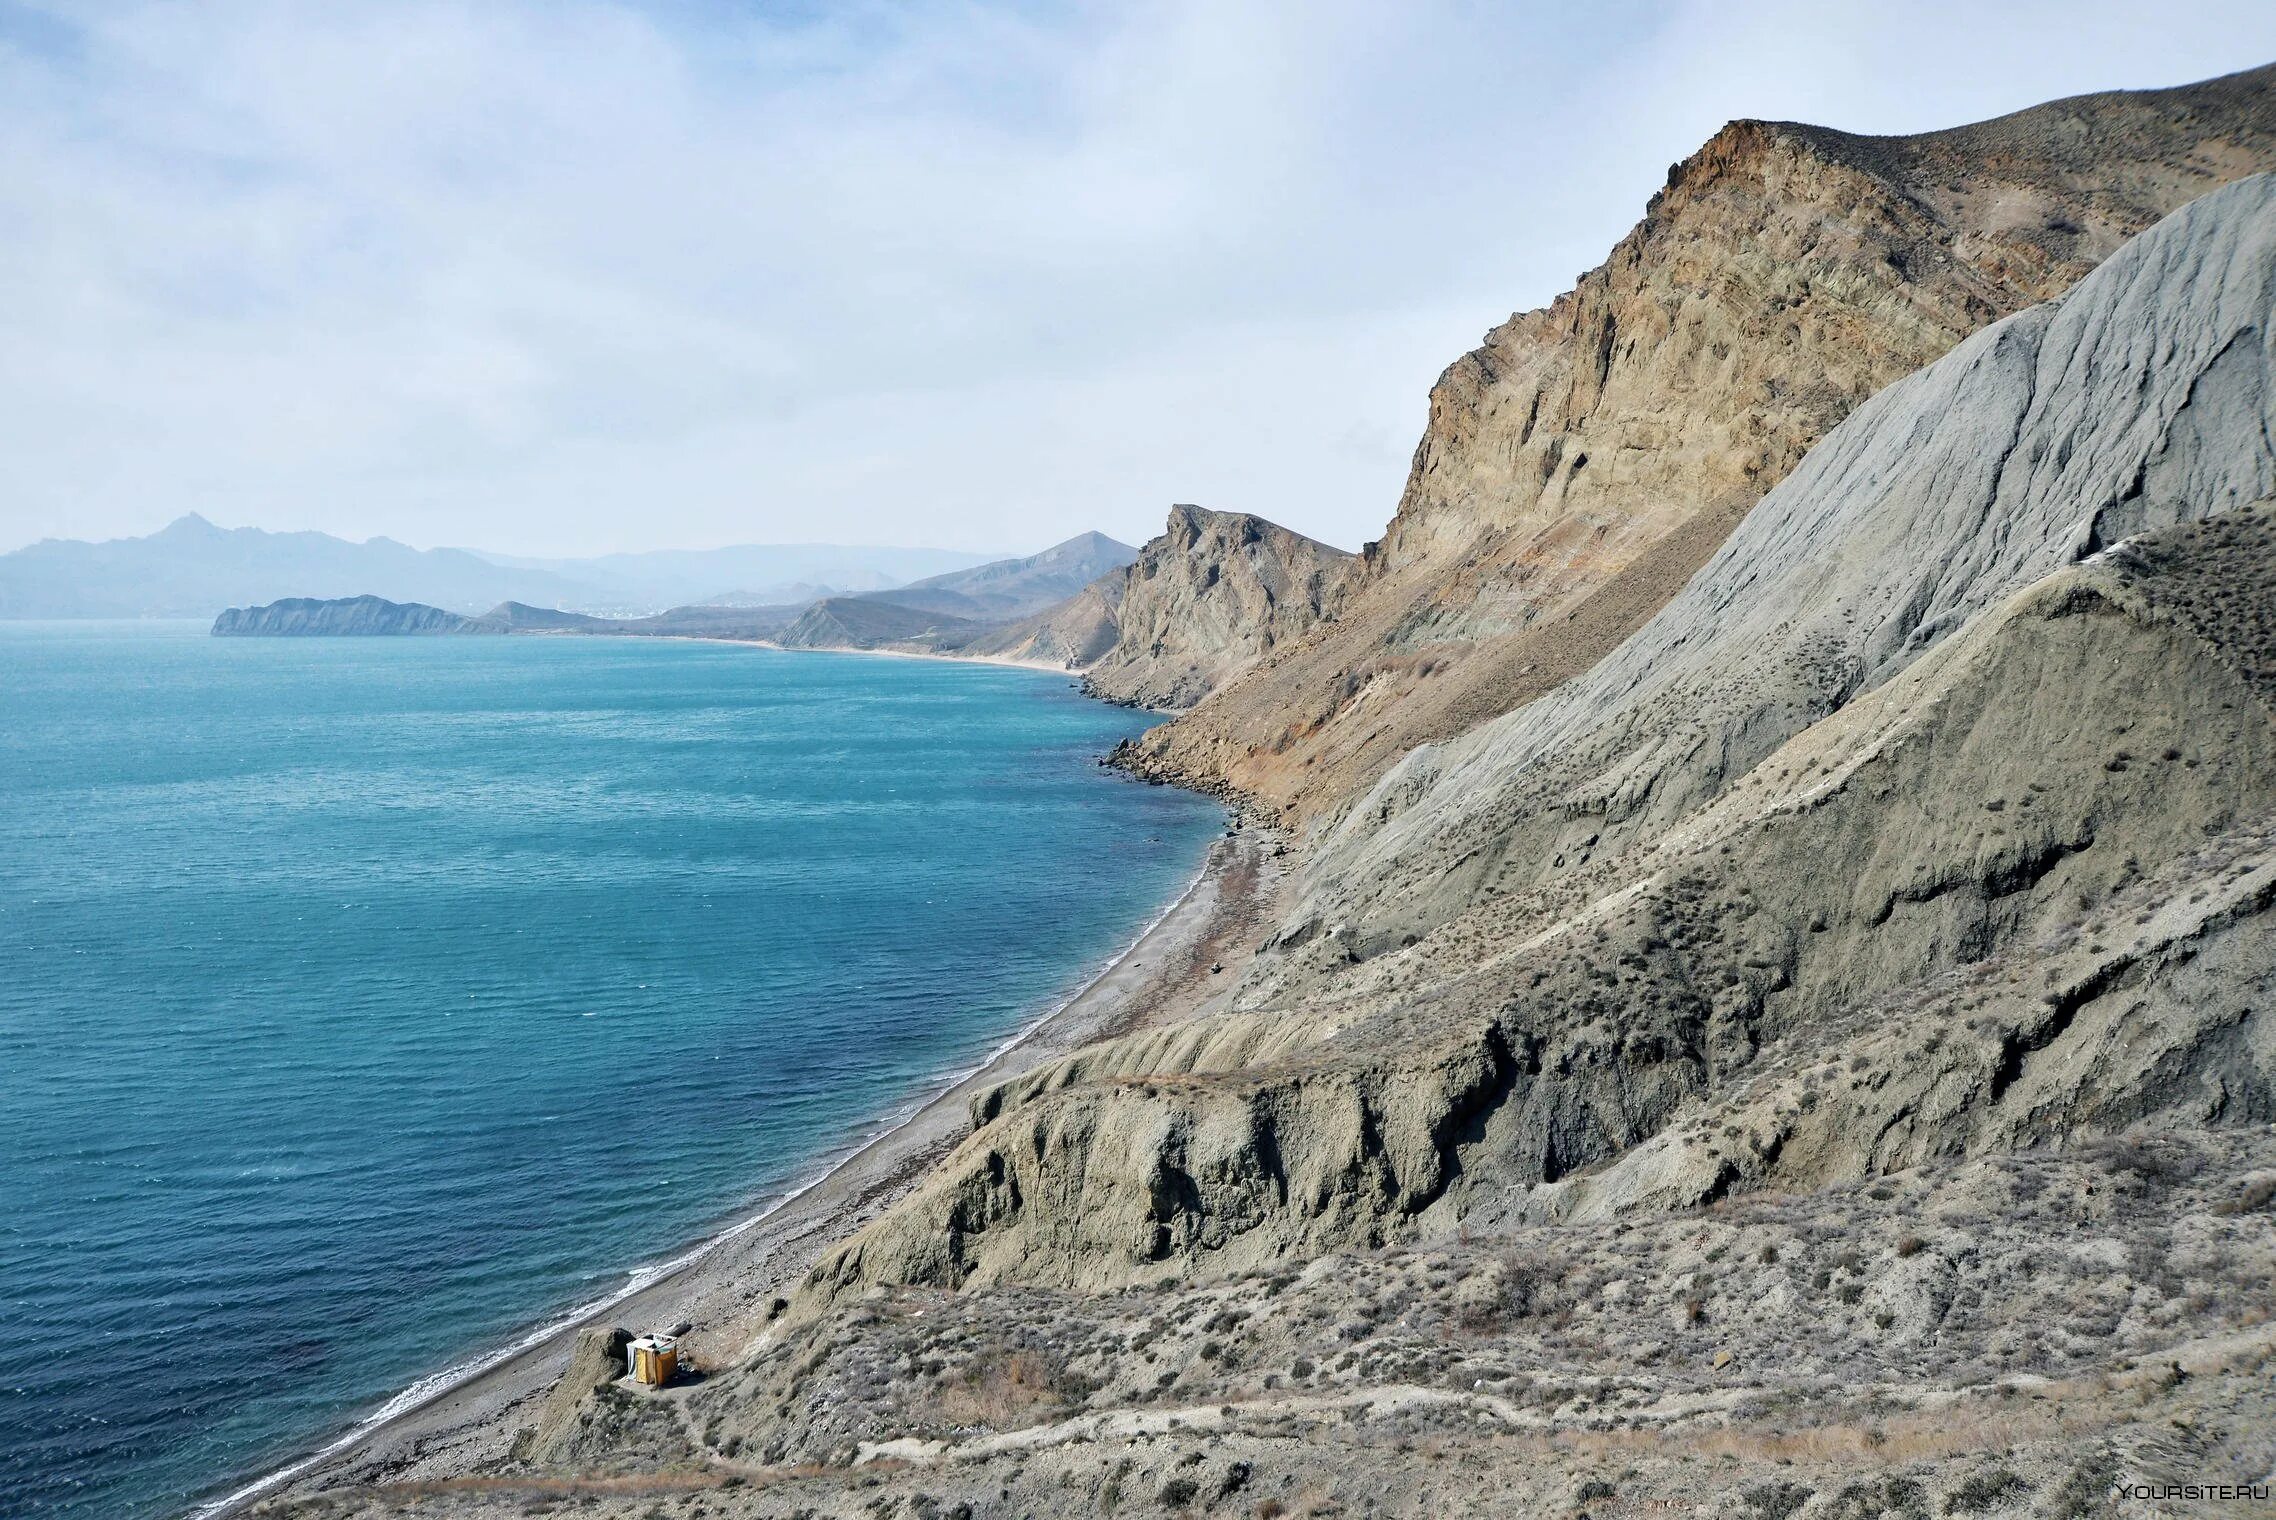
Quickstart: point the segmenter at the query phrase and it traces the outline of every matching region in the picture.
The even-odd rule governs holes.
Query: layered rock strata
[[[1904,138],[1870,138],[1791,123],[1736,122],[1672,171],[1639,226],[1564,297],[1506,322],[1442,375],[1397,513],[1383,537],[1325,598],[1336,619],[1301,633],[1279,632],[1270,651],[1210,702],[1140,741],[1128,761],[1162,778],[1240,791],[1299,826],[1338,812],[1416,745],[1451,739],[1585,671],[1643,623],[1704,564],[1747,510],[1855,406],[1990,322],[2061,293],[2136,232],[2220,183],[2276,166],[2276,71],[2262,69],[2180,89],[2078,97],[1965,128]]]

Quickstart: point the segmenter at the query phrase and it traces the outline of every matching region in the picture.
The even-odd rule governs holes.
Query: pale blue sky
[[[1464,0],[1170,0],[1157,4],[613,4],[579,0],[0,4],[0,550],[40,537],[139,534],[191,509],[217,521],[549,554],[799,539],[1027,550],[1090,527],[1141,540],[1173,499],[1255,511],[1348,546],[1377,533],[1394,505],[1435,373],[1510,311],[1549,300],[1632,224],[1668,166],[1733,116],[1779,116],[1881,133],[1943,127],[2083,90],[2174,84],[2276,59],[2276,6],[2225,3],[1843,6],[1818,4],[1494,5]]]

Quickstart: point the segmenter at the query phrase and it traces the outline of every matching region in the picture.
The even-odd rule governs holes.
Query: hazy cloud
[[[1434,374],[1496,320],[1555,295],[1631,224],[1666,168],[1732,116],[1794,117],[1876,132],[1945,126],[2087,89],[2177,83],[2276,57],[2276,13],[2263,4],[1918,5],[1841,19],[1825,5],[1521,7],[1448,0],[1364,3],[633,5],[571,1],[121,4],[0,7],[0,543],[145,531],[191,508],[217,520],[549,553],[803,538],[1025,550],[1090,526],[1138,540],[1174,499],[1256,511],[1347,545],[1377,533],[1393,506]]]

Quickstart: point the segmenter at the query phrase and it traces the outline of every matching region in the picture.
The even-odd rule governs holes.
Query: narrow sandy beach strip
[[[769,640],[721,641],[744,642],[786,653],[811,654],[836,654],[991,665],[1032,670],[1069,676],[1080,682],[1084,670],[1053,662],[994,655],[969,655],[945,652],[887,648],[861,648],[838,646],[813,646],[789,647]]]
[[[202,1513],[226,1516],[281,1493],[455,1474],[504,1453],[564,1369],[576,1329],[595,1322],[642,1328],[691,1323],[688,1343],[698,1366],[718,1367],[733,1361],[764,1324],[770,1301],[804,1272],[822,1249],[844,1238],[904,1194],[969,1131],[968,1100],[987,1087],[1129,1027],[1191,1016],[1217,1002],[1232,973],[1267,931],[1286,869],[1279,835],[1241,823],[1214,842],[1199,875],[1143,934],[1070,999],[994,1054],[985,1064],[851,1152],[803,1190],[698,1245],[644,1285],[590,1313],[558,1322],[501,1361],[340,1438],[317,1455],[231,1493]]]

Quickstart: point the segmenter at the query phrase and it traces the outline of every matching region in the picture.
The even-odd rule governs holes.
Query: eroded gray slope
[[[2276,479],[2276,177],[2260,175],[2217,190],[2145,232],[2064,297],[1998,324],[1865,404],[1762,501],[1684,592],[1609,658],[1548,696],[1451,743],[1414,751],[1322,841],[1280,947],[1291,955],[1274,979],[1297,981],[1427,932],[1482,897],[1527,886],[1662,831],[1805,726],[1902,669],[1977,611],[2092,549],[2144,527],[2210,515],[2267,495]]]

